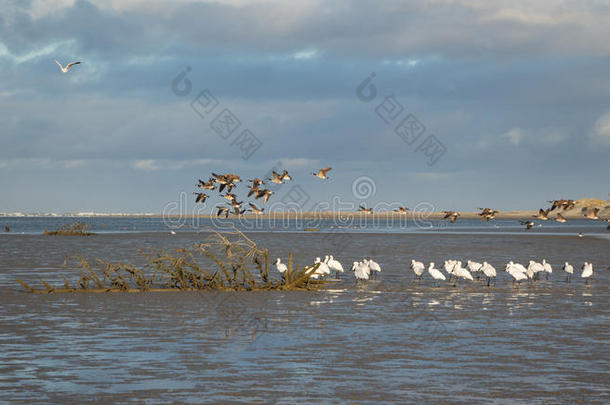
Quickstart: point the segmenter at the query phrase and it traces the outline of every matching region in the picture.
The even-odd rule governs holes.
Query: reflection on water
[[[92,238],[53,238],[31,235],[0,238],[0,402],[78,402],[94,401],[163,403],[170,402],[244,402],[315,403],[319,402],[490,403],[609,403],[609,323],[610,247],[607,240],[553,236],[366,234],[353,234],[344,250],[338,253],[322,234],[255,234],[254,239],[271,249],[272,257],[284,257],[293,250],[295,262],[303,264],[330,253],[345,264],[370,255],[384,268],[378,279],[358,286],[347,272],[339,282],[320,292],[208,292],[176,293],[31,295],[19,292],[14,280],[20,278],[37,285],[39,277],[62,284],[60,273],[72,272],[72,279],[78,278],[78,271],[60,268],[65,256],[73,254],[136,262],[139,248],[161,247],[170,249],[192,243],[202,236],[184,233],[177,235],[143,234],[102,235]],[[488,288],[484,280],[464,284],[435,286],[431,280],[415,281],[408,267],[411,258],[439,263],[448,258],[486,260],[499,269],[497,285]],[[544,257],[555,266],[551,279],[516,287],[502,269],[508,259],[523,262]],[[591,260],[596,267],[595,280],[588,286],[575,274],[572,283],[566,283],[560,267],[567,260],[575,264]]]

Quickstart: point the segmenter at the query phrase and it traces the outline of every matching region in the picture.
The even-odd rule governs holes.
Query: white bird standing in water
[[[477,273],[476,277],[479,278],[478,272],[479,273],[482,269],[482,264],[480,263],[469,260],[467,262],[467,268],[470,272],[475,273]]]
[[[281,273],[282,275],[287,271],[287,267],[286,264],[280,262],[282,261],[278,257],[275,263],[275,264],[277,271]]]
[[[379,264],[373,260],[371,259],[366,260],[365,258],[364,262],[369,268],[373,275],[375,279],[377,278],[377,274],[381,272],[381,268]]]
[[[550,274],[552,274],[552,267],[550,263],[547,263],[545,259],[543,259],[542,264],[543,268],[546,273],[546,279],[548,280]]]
[[[437,280],[441,280],[445,281],[447,279],[446,278],[442,272],[434,267],[435,263],[431,262],[429,265],[428,269],[428,273],[432,276],[435,281]]]
[[[316,269],[315,274],[317,274],[321,276],[326,275],[331,273],[329,267],[326,263],[321,261],[319,257],[318,256],[314,262],[314,265],[319,263],[319,267]]]
[[[487,286],[490,286],[491,279],[496,277],[497,273],[496,274],[496,269],[490,264],[488,262],[484,261],[482,265],[481,270],[487,278]]]
[[[344,271],[343,267],[340,262],[334,259],[332,255],[330,255],[327,264],[330,269],[335,271],[335,275],[338,279],[338,273],[344,273]]]
[[[516,264],[511,261],[506,266],[506,272],[508,272],[513,278],[513,282],[516,281],[520,284],[521,281],[527,279],[527,275],[525,273],[521,268],[525,269],[522,265],[516,266],[519,264]]]
[[[563,266],[563,270],[567,273],[566,282],[571,282],[571,278],[573,274],[574,270],[573,266],[571,265],[567,262],[565,262]]]
[[[410,267],[414,272],[416,276],[416,279],[421,279],[422,276],[425,270],[425,266],[424,263],[412,259]]]
[[[470,281],[474,281],[474,279],[470,272],[466,269],[467,268],[462,267],[462,262],[460,261],[459,260],[453,270],[453,274],[457,277],[470,280]]]
[[[358,281],[363,280],[368,280],[369,278],[370,270],[368,266],[363,262],[355,262],[357,261],[353,262],[352,271],[354,271],[354,275],[355,277]]]
[[[55,60],[55,61],[60,68],[61,72],[64,73],[68,73],[72,66],[83,63],[79,61],[69,63],[64,67],[59,61]]]
[[[583,266],[582,267],[582,271],[581,278],[585,278],[587,280],[584,282],[588,283],[590,278],[593,276],[593,267],[592,263],[585,262]]]

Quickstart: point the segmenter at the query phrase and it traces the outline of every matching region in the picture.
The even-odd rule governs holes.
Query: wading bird
[[[335,277],[339,278],[339,272],[344,274],[344,270],[343,267],[340,262],[334,259],[332,255],[330,255],[327,264],[330,269],[335,271]]]
[[[351,270],[355,272],[354,273],[355,278],[359,281],[364,280],[368,280],[369,278],[370,270],[366,264],[361,262],[354,261]]]
[[[283,263],[281,263],[281,259],[279,258],[276,259],[275,265],[278,272],[280,272],[284,277],[284,274],[287,270],[287,265]]]
[[[366,260],[365,258],[364,263],[366,263],[367,264],[371,272],[375,272],[373,274],[374,277],[372,278],[376,279],[377,278],[377,274],[381,272],[381,268],[379,264],[373,260],[371,259]]]
[[[79,61],[68,63],[64,68],[60,62],[55,59],[55,61],[60,68],[61,72],[64,73],[68,73],[70,69],[74,66],[83,63]]]
[[[567,274],[566,278],[566,282],[571,282],[571,280],[574,270],[573,266],[571,265],[567,262],[565,262],[562,268]]]
[[[423,262],[415,261],[417,260],[412,259],[411,262],[410,269],[412,269],[415,274],[416,278],[417,279],[421,279],[423,274],[425,270],[425,266]]]
[[[590,279],[593,275],[593,267],[592,263],[585,262],[582,268],[581,278],[585,278],[586,279],[585,283],[588,283]]]
[[[429,265],[428,269],[428,273],[432,276],[435,281],[441,280],[445,281],[447,279],[446,278],[442,272],[434,267],[435,263],[432,261]]]
[[[331,170],[331,167],[327,167],[325,168],[319,169],[317,173],[315,172],[311,173],[315,176],[319,178],[324,180],[328,179],[327,174],[327,172]]]
[[[485,261],[484,261],[481,269],[486,277],[487,277],[487,286],[490,286],[491,280],[496,278],[496,274],[497,276],[496,270],[492,265]]]

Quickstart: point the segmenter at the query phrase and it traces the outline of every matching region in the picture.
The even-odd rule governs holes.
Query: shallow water
[[[383,271],[378,279],[359,286],[347,272],[338,283],[321,292],[74,294],[34,295],[22,293],[16,277],[40,287],[39,276],[60,286],[62,273],[76,281],[79,271],[60,268],[65,256],[76,254],[110,260],[137,261],[139,248],[171,248],[191,244],[207,235],[183,232],[173,235],[158,233],[105,234],[88,237],[46,237],[38,235],[0,235],[0,402],[81,402],[95,401],[163,403],[176,402],[374,403],[383,402],[420,403],[610,403],[609,290],[610,240],[566,235],[355,233],[256,233],[251,236],[275,256],[285,257],[293,250],[296,263],[310,263],[314,257],[332,253],[348,268],[351,262],[369,255],[381,264]],[[411,258],[440,263],[449,258],[487,260],[499,270],[497,283],[488,288],[483,280],[472,283],[435,286],[429,278],[415,282],[407,264]],[[524,262],[546,258],[555,267],[550,279],[516,287],[502,269],[508,260]],[[579,267],[585,259],[595,264],[595,279],[587,286],[576,276],[567,284],[560,265],[567,260]]]

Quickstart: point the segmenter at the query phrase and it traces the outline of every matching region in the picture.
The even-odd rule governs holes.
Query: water
[[[197,242],[208,235],[185,231],[172,236],[159,223],[145,219],[120,219],[137,227],[136,232],[115,233],[116,224],[105,233],[89,237],[46,237],[33,232],[48,225],[17,223],[12,228],[31,229],[30,234],[0,235],[0,403],[99,402],[193,403],[210,402],[255,403],[390,403],[610,403],[609,292],[610,241],[597,237],[578,238],[573,234],[468,231],[452,232],[383,232],[368,230],[313,232],[288,231],[251,233],[253,239],[285,259],[291,250],[297,263],[309,263],[316,256],[334,253],[347,269],[352,261],[370,255],[384,268],[378,279],[358,286],[349,274],[323,292],[76,294],[31,295],[21,292],[16,277],[40,287],[39,277],[61,286],[61,273],[76,281],[80,272],[60,265],[68,254],[137,262],[139,248],[176,248]],[[496,286],[487,287],[485,282],[435,286],[429,278],[415,282],[407,266],[411,258],[440,263],[447,258],[487,260],[499,270]],[[555,267],[550,279],[514,287],[503,268],[508,259],[522,262],[546,258]],[[595,264],[595,279],[587,285],[575,275],[572,283],[567,283],[560,267],[565,260],[579,266],[587,259]],[[143,232],[149,226],[159,232]]]

